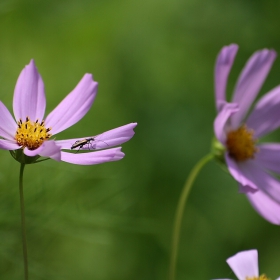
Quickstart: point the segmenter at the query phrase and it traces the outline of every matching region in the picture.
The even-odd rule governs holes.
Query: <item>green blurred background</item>
[[[78,166],[50,160],[36,165],[27,166],[24,176],[24,186],[29,257],[30,279],[66,280],[156,280],[167,279],[172,229],[176,205],[186,178],[193,165],[210,150],[215,115],[213,85],[213,69],[216,57],[221,47],[234,42],[240,47],[229,82],[228,92],[231,93],[238,74],[249,56],[257,49],[268,47],[280,52],[279,19],[280,1],[264,0],[209,1],[195,0],[118,0],[64,0],[32,1],[0,0],[0,99],[12,110],[13,89],[20,71],[33,57],[45,83],[48,113],[71,91],[86,72],[92,73],[99,84],[98,95],[91,110],[79,123],[58,135],[56,139],[61,139],[94,135],[131,122],[138,122],[134,138],[122,146],[126,156],[122,161],[93,166]],[[269,224],[254,211],[244,195],[239,194],[236,182],[215,163],[211,162],[203,169],[194,185],[184,216],[180,247],[177,280],[192,279],[235,278],[224,260],[240,250],[255,248],[259,250],[260,272],[264,272],[273,279],[279,275],[280,243],[279,227]],[[5,151],[0,151],[0,280],[23,279],[22,249],[20,227],[18,182],[19,164]],[[279,84],[280,61],[278,58],[260,94]],[[275,133],[267,138],[271,141],[279,141],[280,133]]]

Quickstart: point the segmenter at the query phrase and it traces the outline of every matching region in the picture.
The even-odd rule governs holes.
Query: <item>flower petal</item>
[[[252,160],[247,160],[246,162],[240,163],[237,164],[238,168],[238,170],[244,179],[245,177],[248,182],[252,183],[247,185],[252,188],[256,188],[262,191],[267,195],[271,197],[275,202],[276,200],[279,204],[280,202],[280,182],[264,170],[264,167],[260,161]],[[243,183],[239,181],[242,185],[244,185]]]
[[[248,127],[254,130],[254,137],[260,137],[274,130],[280,126],[280,85],[272,90],[259,100],[246,122]]]
[[[244,193],[250,192],[255,193],[258,189],[258,185],[253,181],[252,180],[249,175],[253,173],[254,175],[255,171],[254,167],[252,164],[252,160],[247,160],[246,162],[238,163],[230,157],[227,152],[226,156],[225,154],[225,159],[230,173],[233,177],[233,178],[243,187],[239,190]]]
[[[30,150],[26,148],[24,150],[24,154],[28,156],[34,156],[39,155],[44,157],[48,157],[53,159],[57,161],[60,161],[61,159],[61,150],[59,146],[57,146],[54,140],[47,140],[49,141],[45,141],[40,147],[35,150]]]
[[[257,146],[259,150],[256,154],[255,157],[255,162],[260,166],[268,171],[271,171],[280,174],[280,144],[276,143],[267,143],[265,144],[261,144]]]
[[[238,111],[238,105],[233,103],[224,103],[223,107],[222,108],[218,114],[214,122],[214,129],[216,138],[223,144],[225,145],[226,139],[226,132],[227,126],[229,122],[229,118],[235,113]]]
[[[244,251],[240,252],[229,258],[227,260],[228,265],[229,265],[239,280],[244,280],[248,278],[252,278],[257,277],[259,276],[258,261],[258,254],[257,250],[247,250],[249,251]]]
[[[222,102],[226,102],[226,88],[228,76],[230,71],[237,52],[239,47],[235,44],[231,44],[231,45],[223,47],[218,56],[216,61],[215,70],[215,84],[216,104],[217,110],[219,113],[220,109],[220,103]]]
[[[44,85],[41,77],[37,70],[33,59],[29,64],[25,66],[25,67],[20,74],[15,87],[13,102],[13,107],[14,113],[16,120],[20,119],[25,120],[27,116],[33,121],[37,119],[42,120],[44,116],[46,104],[46,101],[44,89]]]
[[[92,136],[81,138],[62,140],[57,140],[56,142],[61,148],[62,149],[71,149],[72,145],[77,141],[80,141],[85,139],[89,139],[93,138],[94,140],[80,148],[77,149],[81,150],[85,150],[94,149],[94,150],[103,149],[119,145],[129,140],[133,137],[134,133],[133,129],[136,127],[137,123],[132,123],[125,125],[108,131],[103,133],[96,136]]]
[[[276,57],[276,53],[274,50],[270,50],[264,49],[253,54],[246,64],[238,80],[234,94],[232,103],[238,103],[240,107],[239,112],[234,115],[232,119],[232,124],[234,128],[237,128],[240,124],[259,91]]]
[[[112,161],[116,161],[121,159],[124,157],[124,153],[122,152],[120,147],[116,148],[114,148],[100,151],[85,153],[75,154],[73,153],[61,152],[61,160],[67,162],[74,164],[85,165],[90,165],[99,164]]]
[[[253,194],[249,193],[246,194],[248,198],[252,205],[255,209],[262,217],[268,221],[273,224],[280,225],[280,203],[277,202],[260,190]]]
[[[52,135],[56,134],[66,129],[74,124],[80,120],[88,111],[92,105],[96,95],[97,91],[97,82],[93,81],[91,74],[85,74],[81,80],[72,92],[67,95],[62,101],[47,117],[45,122],[47,127],[51,127],[52,129],[51,131]]]
[[[14,140],[17,128],[17,125],[15,121],[9,111],[4,104],[0,101],[0,136],[7,139],[12,140]]]
[[[9,150],[16,150],[22,147],[18,145],[15,141],[0,139],[0,149]]]

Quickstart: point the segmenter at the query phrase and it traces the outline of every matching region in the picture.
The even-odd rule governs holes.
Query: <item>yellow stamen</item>
[[[258,150],[255,145],[257,140],[253,138],[254,131],[252,130],[248,130],[246,126],[242,125],[241,127],[236,130],[228,132],[226,144],[230,156],[236,160],[237,161],[245,161],[245,160],[254,158],[254,155]]]
[[[268,277],[264,274],[260,275],[262,276],[256,277],[246,277],[246,280],[270,280],[270,278],[266,278]]]
[[[30,151],[36,149],[41,146],[43,142],[51,137],[51,133],[47,133],[52,129],[50,128],[45,128],[44,123],[44,119],[40,124],[38,120],[37,119],[34,123],[28,118],[30,117],[26,117],[26,121],[24,123],[21,119],[16,123],[18,124],[18,128],[16,132],[15,139],[19,145],[23,147],[23,148],[27,147]]]

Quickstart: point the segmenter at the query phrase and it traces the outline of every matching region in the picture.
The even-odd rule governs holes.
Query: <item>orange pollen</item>
[[[51,133],[47,133],[52,129],[50,128],[45,128],[44,121],[44,119],[40,124],[38,119],[37,118],[36,122],[32,122],[29,118],[30,117],[26,117],[26,121],[24,123],[21,119],[17,122],[18,126],[15,137],[15,139],[19,145],[23,148],[27,147],[30,150],[34,150],[41,146],[43,142],[51,137]]]
[[[237,161],[245,161],[245,160],[254,158],[254,155],[258,150],[255,145],[257,141],[258,140],[253,138],[254,131],[252,130],[248,130],[246,126],[242,125],[241,127],[236,130],[232,131],[231,131],[227,134],[227,138],[226,145],[230,156],[236,160]]]
[[[266,278],[268,277],[264,274],[260,275],[262,276],[256,277],[246,277],[246,280],[270,280],[270,278]]]

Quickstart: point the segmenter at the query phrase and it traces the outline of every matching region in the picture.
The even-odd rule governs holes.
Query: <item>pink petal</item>
[[[268,143],[264,144],[261,144],[256,147],[260,150],[256,153],[255,157],[255,161],[260,167],[265,169],[265,170],[274,172],[280,174],[280,144],[276,143]]]
[[[264,167],[261,162],[254,160],[246,160],[248,161],[244,162],[236,164],[236,165],[238,169],[236,173],[240,176],[241,176],[247,180],[247,185],[245,180],[245,182],[243,182],[239,181],[235,178],[238,182],[244,186],[248,185],[250,187],[253,189],[258,189],[265,193],[265,194],[269,196],[279,203],[280,203],[280,182],[277,180],[263,169]],[[231,174],[233,175],[232,171]],[[231,172],[230,168],[229,169]]]
[[[242,192],[246,192],[244,193],[250,192],[255,193],[258,189],[258,185],[251,178],[252,174],[254,174],[255,170],[255,168],[250,159],[245,162],[238,163],[227,154],[226,153],[225,157],[228,168],[230,173],[233,177],[242,187],[240,190]]]
[[[36,119],[42,120],[44,116],[46,104],[45,94],[44,89],[44,85],[41,77],[37,70],[33,59],[29,64],[24,68],[20,74],[15,87],[13,103],[13,108],[15,117],[17,121],[20,119],[25,120],[27,116],[33,121],[36,121]]]
[[[26,148],[24,150],[24,154],[31,157],[34,156],[39,155],[44,157],[48,157],[53,159],[57,161],[60,161],[61,159],[61,150],[59,146],[57,146],[54,140],[47,140],[49,141],[45,141],[40,147],[35,150],[30,150]]]
[[[259,100],[246,122],[248,127],[254,130],[256,137],[260,137],[274,130],[280,126],[280,85],[272,90]]]
[[[8,140],[0,139],[0,149],[9,150],[16,150],[20,148],[22,147],[18,145],[15,141],[16,140],[10,141],[12,140]]]
[[[231,45],[223,47],[218,56],[216,61],[215,70],[215,84],[216,102],[216,106],[218,111],[220,111],[220,102],[224,103],[226,100],[226,88],[228,76],[230,71],[238,49],[238,45],[232,44]]]
[[[215,135],[219,142],[220,142],[225,145],[226,139],[227,128],[229,124],[229,120],[232,115],[238,111],[238,106],[237,104],[229,103],[225,103],[220,111],[217,116],[214,122],[214,127]]]
[[[0,101],[0,136],[7,139],[14,141],[15,136],[17,128],[17,125],[15,121],[10,113],[4,104]]]
[[[81,138],[62,140],[57,140],[56,143],[63,149],[71,149],[72,145],[77,141],[94,138],[94,141],[91,141],[87,144],[80,148],[77,149],[82,150],[88,150],[93,149],[95,150],[108,148],[110,147],[119,145],[129,140],[133,137],[134,133],[133,129],[136,127],[137,123],[132,123],[125,125],[108,131],[103,133],[96,136],[90,136]]]
[[[248,198],[252,205],[255,209],[262,217],[268,221],[273,224],[280,225],[280,203],[277,202],[272,198],[260,190],[253,194],[249,193],[246,194]]]
[[[274,61],[276,57],[276,53],[274,50],[270,50],[264,49],[253,54],[246,64],[238,80],[236,88],[234,94],[232,102],[239,104],[240,110],[232,118],[232,124],[234,128],[237,128],[240,124],[245,116],[249,108],[254,100],[267,76]]]
[[[229,265],[239,280],[246,280],[246,278],[252,278],[257,277],[259,276],[258,261],[258,254],[257,250],[247,250],[249,251],[244,251],[240,252],[229,258],[227,260],[228,265]]]
[[[121,159],[124,157],[124,153],[121,152],[121,148],[111,148],[113,149],[109,149],[100,151],[85,153],[76,153],[78,154],[73,153],[61,152],[61,160],[69,163],[83,165],[90,165],[99,164],[112,161],[116,161]]]
[[[93,81],[91,74],[85,74],[81,81],[78,84],[73,91],[66,96],[62,101],[47,117],[45,122],[47,127],[51,127],[52,129],[51,131],[52,135],[56,134],[64,130],[73,125],[81,119],[88,111],[92,105],[96,95],[97,91],[97,82]]]

